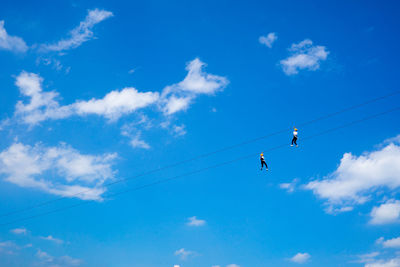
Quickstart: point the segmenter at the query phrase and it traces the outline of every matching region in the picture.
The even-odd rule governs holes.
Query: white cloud
[[[61,244],[65,242],[64,241],[60,239],[54,238],[54,237],[50,235],[46,237],[40,237],[41,239],[53,242],[57,244]]]
[[[166,99],[165,100],[165,104],[163,108],[164,112],[166,115],[170,115],[183,110],[187,110],[193,98],[192,96],[190,97],[177,97],[173,95]]]
[[[18,101],[15,112],[15,116],[23,122],[32,126],[46,120],[64,119],[73,116],[80,116],[95,115],[102,116],[111,121],[117,120],[122,116],[131,114],[141,109],[157,104],[165,115],[170,115],[182,110],[186,110],[197,96],[201,94],[212,95],[221,90],[228,84],[228,80],[224,77],[209,74],[202,71],[205,64],[196,58],[187,65],[188,74],[182,82],[169,86],[164,88],[161,95],[157,92],[140,92],[136,89],[132,87],[126,87],[119,91],[115,90],[110,92],[100,99],[94,98],[87,101],[80,100],[68,105],[60,105],[58,101],[59,95],[56,91],[45,92],[42,88],[43,78],[36,74],[23,71],[17,76],[15,85],[19,88],[21,95],[28,98],[28,102]],[[186,132],[181,126],[176,126],[174,130],[176,134],[182,135]]]
[[[383,247],[388,248],[400,248],[400,237],[394,238],[388,240],[384,240],[383,236],[376,241],[377,244],[381,244]]]
[[[60,119],[69,117],[73,115],[83,116],[93,114],[105,117],[110,120],[116,120],[123,115],[126,115],[157,102],[159,95],[157,92],[147,92],[143,93],[139,92],[134,88],[125,88],[120,91],[112,91],[101,99],[92,99],[88,101],[78,101],[69,105],[61,106],[56,99],[58,98],[58,93],[53,91],[45,93],[42,89],[43,78],[38,75],[33,73],[21,72],[16,79],[16,85],[19,89],[22,95],[28,97],[30,101],[25,104],[21,101],[17,102],[15,115],[25,123],[30,125],[34,125],[42,121],[50,119]]]
[[[113,16],[112,12],[104,10],[95,9],[93,10],[89,10],[85,20],[80,22],[79,26],[70,31],[69,38],[61,40],[54,44],[44,44],[40,46],[39,50],[42,52],[47,52],[54,51],[58,52],[71,49],[78,47],[83,43],[89,40],[94,38],[92,28],[97,24],[108,18]]]
[[[74,116],[82,116],[94,115],[101,116],[107,119],[111,122],[119,119],[123,116],[129,115],[133,113],[140,115],[139,110],[155,105],[164,115],[171,115],[179,111],[188,109],[189,107],[200,94],[212,95],[219,91],[223,90],[229,82],[225,77],[209,74],[203,71],[205,64],[196,58],[187,65],[188,73],[184,80],[176,84],[165,87],[162,91],[161,95],[157,92],[140,92],[136,89],[132,87],[127,87],[120,90],[115,90],[108,93],[102,98],[93,98],[89,100],[78,100],[70,104],[64,105],[60,104],[59,99],[60,97],[57,91],[43,91],[43,78],[36,74],[23,71],[17,76],[15,83],[24,99],[17,102],[14,115],[14,119],[19,122],[25,123],[32,127],[44,121],[64,119]],[[146,141],[142,140],[140,130],[134,133],[122,130],[122,134],[131,138],[130,144],[134,147],[149,149],[150,145]],[[171,116],[167,116],[168,122],[159,124],[164,128],[170,128],[171,132],[176,136],[181,136],[187,133],[184,125],[171,124]],[[0,123],[0,130],[9,124],[9,120]],[[149,128],[150,123],[146,123],[145,127]]]
[[[52,262],[54,259],[54,257],[43,251],[39,249],[38,250],[36,254],[36,258],[37,257],[45,262]]]
[[[206,224],[206,221],[205,220],[197,219],[197,217],[195,216],[188,218],[188,222],[187,225],[192,226],[202,226]]]
[[[12,241],[2,241],[4,242],[0,242],[0,253],[11,254],[9,255],[15,254],[16,250],[17,250],[21,249]]]
[[[0,131],[3,131],[5,128],[6,127],[10,125],[11,121],[9,118],[7,118],[0,121]]]
[[[359,255],[356,257],[359,259],[353,262],[360,263],[364,263],[373,262],[377,260],[375,258],[381,254],[378,252],[372,252],[370,253]]]
[[[259,41],[260,43],[265,45],[270,48],[272,48],[272,44],[276,41],[278,37],[277,36],[274,32],[269,33],[267,36],[261,36],[259,37]]]
[[[151,149],[149,148],[151,148],[149,144],[145,141],[141,139],[140,138],[140,134],[139,134],[135,136],[130,140],[130,145],[135,148]]]
[[[241,267],[239,265],[235,264],[231,264],[227,265],[227,267]]]
[[[228,80],[224,77],[206,73],[202,69],[207,65],[197,58],[189,63],[186,68],[188,73],[184,80],[177,85],[179,87],[178,90],[190,92],[197,94],[213,94],[218,91],[223,89],[228,83]]]
[[[141,131],[136,128],[137,125],[146,125],[143,127],[149,127],[149,123],[146,116],[140,116],[140,120],[137,122],[132,123],[123,125],[121,129],[121,135],[128,137],[130,140],[129,144],[134,148],[150,149],[151,147],[146,141],[142,140],[141,135]]]
[[[379,225],[385,224],[396,223],[400,222],[400,201],[391,199],[392,200],[389,200],[385,203],[373,208],[370,215],[371,217],[370,224]]]
[[[196,255],[196,252],[190,251],[188,251],[183,248],[180,249],[176,251],[175,251],[174,255],[179,256],[181,260],[186,260],[189,256],[193,256]]]
[[[82,260],[73,258],[67,255],[59,257],[55,257],[42,250],[38,249],[36,256],[38,258],[42,261],[42,263],[48,264],[52,264],[50,266],[54,267],[63,266],[78,266],[82,264]]]
[[[164,88],[161,96],[160,105],[165,115],[170,115],[182,110],[186,110],[196,97],[201,94],[212,95],[219,91],[223,90],[229,82],[225,77],[209,74],[203,71],[203,68],[207,65],[197,58],[188,63],[186,69],[188,73],[184,80],[176,84]]]
[[[83,262],[83,261],[79,259],[73,258],[67,255],[60,257],[57,260],[58,264],[61,266],[78,266],[82,264]]]
[[[62,144],[57,147],[45,147],[41,144],[37,144],[33,147],[19,143],[15,143],[0,153],[0,173],[6,176],[5,180],[21,187],[30,188],[35,188],[51,194],[68,197],[75,197],[87,200],[101,200],[101,196],[106,190],[102,185],[105,181],[114,177],[114,172],[111,167],[112,161],[116,158],[116,154],[106,154],[98,156],[81,154],[74,149],[64,144]],[[84,193],[77,195],[76,194],[84,191]]]
[[[280,188],[285,190],[289,193],[295,192],[294,191],[296,188],[298,181],[298,179],[293,179],[292,182],[288,183],[283,183],[279,184],[279,186]]]
[[[10,247],[15,246],[14,242],[10,241],[3,241],[5,242],[0,242],[0,247]]]
[[[349,206],[335,207],[331,205],[330,205],[328,206],[327,206],[325,210],[327,213],[334,214],[346,212],[349,212],[353,210],[354,208],[353,206]]]
[[[173,126],[173,130],[176,136],[182,136],[186,134],[185,125],[181,124],[183,125],[175,125]]]
[[[299,70],[307,69],[313,71],[317,70],[320,66],[320,62],[326,60],[329,53],[324,46],[314,46],[312,40],[306,39],[301,42],[297,44],[293,44],[289,50],[291,54],[288,58],[281,60],[280,63],[282,67],[284,72],[288,75],[292,75],[297,74]]]
[[[26,235],[27,233],[28,232],[26,228],[18,228],[10,230],[12,233],[19,235]]]
[[[51,56],[50,57],[46,57],[40,56],[36,59],[36,64],[38,65],[42,63],[42,64],[46,66],[50,66],[54,69],[58,71],[64,70],[64,74],[68,74],[71,68],[71,67],[64,66],[61,62],[61,61],[56,58]]]
[[[395,258],[391,259],[385,260],[380,260],[373,262],[365,264],[365,267],[400,267],[400,258]]]
[[[335,210],[334,206],[345,207],[349,210],[354,205],[364,203],[370,199],[372,195],[377,189],[386,188],[392,191],[400,187],[400,145],[392,142],[375,151],[370,152],[366,152],[359,156],[352,155],[351,153],[345,153],[342,158],[339,167],[332,173],[319,180],[312,181],[305,185],[306,189],[312,190],[314,194],[321,198],[326,200],[325,204],[328,206],[327,211]],[[393,207],[397,205],[393,203],[391,205],[382,207]],[[381,210],[375,209],[374,214]]]
[[[391,138],[386,139],[383,143],[386,144],[395,143],[400,144],[400,134],[396,136]]]
[[[47,119],[59,119],[67,117],[72,114],[70,108],[66,107],[60,107],[59,103],[56,100],[58,93],[54,92],[42,92],[42,85],[43,79],[35,73],[28,73],[23,71],[16,79],[16,85],[19,89],[21,94],[31,99],[26,105],[21,101],[17,102],[15,115],[22,119],[23,122],[32,125]]]
[[[12,51],[18,53],[23,53],[27,51],[28,47],[23,39],[19,37],[13,36],[8,35],[8,34],[4,27],[4,21],[0,19],[0,50],[7,50]]]
[[[301,264],[307,262],[310,258],[311,257],[310,254],[306,253],[298,253],[295,255],[291,258],[290,257],[290,261]]]
[[[80,115],[94,114],[104,116],[111,120],[115,120],[119,118],[123,115],[129,114],[141,108],[143,108],[155,103],[159,99],[159,94],[156,92],[147,92],[143,93],[139,92],[134,88],[125,88],[120,91],[112,91],[106,95],[103,99],[92,99],[88,101],[80,101],[76,102],[73,106],[79,116]]]

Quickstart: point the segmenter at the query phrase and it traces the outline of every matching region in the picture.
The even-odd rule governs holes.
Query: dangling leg
[[[297,142],[297,137],[294,137],[294,142],[296,146],[297,147],[298,147]]]
[[[265,164],[266,169],[268,172],[268,167],[266,162],[264,161],[263,160],[262,164]]]
[[[263,166],[263,161],[261,159],[261,169],[259,170],[262,170]]]
[[[291,146],[293,146],[294,141],[295,143],[295,138],[297,137],[293,137],[292,139]]]

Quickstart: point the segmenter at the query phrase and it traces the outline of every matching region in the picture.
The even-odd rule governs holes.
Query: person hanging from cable
[[[260,155],[261,167],[261,169],[262,171],[264,164],[266,168],[266,171],[268,171],[268,166],[266,162],[265,161],[263,151]]]
[[[297,143],[298,135],[298,129],[296,128],[294,128],[292,141],[291,144],[292,147],[294,143],[296,146],[297,147],[298,147]]]

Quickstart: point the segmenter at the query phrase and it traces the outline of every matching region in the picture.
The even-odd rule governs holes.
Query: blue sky
[[[331,3],[316,1],[143,1],[41,1],[5,1],[0,3],[0,138],[0,215],[63,197],[61,201],[1,218],[0,227],[0,261],[2,266],[162,266],[199,267],[318,266],[400,266],[400,143],[399,112],[394,112],[308,140],[301,139],[398,106],[400,95],[395,95],[348,112],[299,128],[299,148],[290,147],[291,131],[134,179],[137,175],[283,129],[288,129],[301,123],[398,90],[399,4],[393,1],[382,4],[372,1],[336,1]],[[204,168],[250,154],[254,156],[196,174],[120,195],[113,194]],[[269,172],[260,171],[258,154],[264,150]],[[78,204],[88,204],[27,220],[22,219]],[[268,149],[286,143],[287,147],[272,151]],[[112,186],[106,184],[127,179]]]

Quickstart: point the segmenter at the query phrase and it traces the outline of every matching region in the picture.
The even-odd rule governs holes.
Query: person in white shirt
[[[268,171],[268,167],[267,164],[264,159],[264,155],[262,152],[260,155],[261,167],[261,169],[262,171],[264,164],[266,168],[266,171]]]
[[[298,147],[297,143],[298,135],[298,129],[296,128],[294,128],[293,137],[291,145],[292,147],[294,143],[296,146],[297,147]]]

